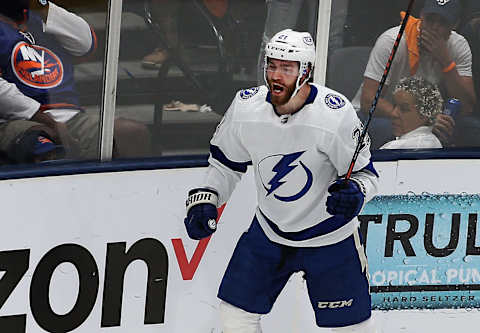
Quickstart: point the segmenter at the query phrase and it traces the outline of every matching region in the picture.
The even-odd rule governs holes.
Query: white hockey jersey
[[[211,140],[211,149],[208,169],[203,185],[218,191],[220,205],[227,201],[248,165],[252,165],[254,171],[258,204],[256,216],[268,238],[275,242],[291,246],[321,246],[335,243],[349,237],[358,226],[358,222],[356,218],[335,228],[331,215],[326,212],[326,200],[329,194],[327,190],[330,184],[339,177],[346,174],[362,130],[362,125],[349,101],[341,94],[322,86],[311,84],[311,92],[304,106],[298,111],[292,114],[279,116],[270,102],[270,95],[266,86],[248,89],[238,92]],[[360,182],[366,194],[366,201],[372,198],[376,191],[377,183],[377,174],[370,161],[369,140],[366,139],[355,166],[353,178]],[[303,233],[304,237],[295,237]]]

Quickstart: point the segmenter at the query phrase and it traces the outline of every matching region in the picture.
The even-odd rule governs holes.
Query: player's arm
[[[44,32],[54,35],[64,48],[70,53],[75,56],[84,56],[93,52],[96,47],[96,37],[94,31],[84,19],[77,15],[57,5],[51,1],[49,1],[46,6],[40,8],[40,14],[44,22]],[[40,0],[34,0],[38,2]]]
[[[338,180],[331,185],[328,190],[331,195],[327,199],[327,212],[333,215],[342,215],[349,220],[358,215],[364,204],[373,198],[378,191],[378,174],[371,161],[370,148],[370,141],[367,135],[363,144],[350,179],[345,181],[344,176],[347,172],[361,133],[363,129],[362,125],[350,103],[347,103],[343,110],[345,114],[335,134],[328,151],[329,158],[338,171]]]
[[[234,121],[235,101],[234,101],[219,125],[211,141],[210,149],[209,164],[201,186],[190,190],[187,199],[187,216],[184,221],[188,235],[194,239],[201,239],[209,236],[216,230],[217,208],[224,204],[230,197],[236,185],[243,175],[247,170],[247,166],[251,164],[251,160],[247,151],[241,142],[240,135],[240,125]]]

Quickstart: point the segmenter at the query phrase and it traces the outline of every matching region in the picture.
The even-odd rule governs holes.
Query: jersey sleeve
[[[330,145],[327,152],[330,160],[338,171],[338,176],[342,176],[346,174],[353,156],[360,137],[363,130],[363,126],[361,122],[358,118],[351,103],[347,102],[340,112],[344,113],[336,132],[334,134]],[[357,171],[367,166],[370,162],[370,139],[367,133],[353,171]]]
[[[210,144],[210,155],[208,160],[209,164],[204,181],[203,186],[216,190],[219,195],[219,206],[228,200],[241,177],[247,170],[248,165],[251,165],[251,159],[247,150],[243,145],[241,141],[241,123],[237,121],[235,113],[237,107],[235,99],[232,104],[217,127]]]
[[[334,136],[328,152],[329,158],[337,170],[339,177],[345,176],[347,172],[363,130],[363,125],[357,116],[351,104],[348,101],[344,109],[345,114]],[[378,191],[378,174],[371,161],[370,146],[370,138],[367,134],[363,141],[360,152],[357,159],[351,176],[351,180],[356,182],[361,190],[365,197],[365,202],[371,200]]]
[[[82,18],[50,2],[47,21],[44,25],[44,32],[55,35],[56,39],[60,42],[64,49],[75,56],[85,56],[88,54],[93,52],[96,47],[96,37],[94,32],[86,21]]]
[[[0,77],[0,118],[7,120],[29,119],[40,109],[40,103],[22,93],[15,84],[7,81]]]

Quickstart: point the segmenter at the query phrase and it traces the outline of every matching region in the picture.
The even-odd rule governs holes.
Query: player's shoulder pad
[[[328,111],[335,113],[340,113],[346,110],[348,110],[351,105],[350,101],[342,94],[336,91],[326,87],[316,85],[318,91],[318,95],[316,101],[322,108]]]
[[[249,102],[256,101],[262,98],[265,100],[266,95],[268,91],[268,89],[264,86],[256,86],[258,87],[246,88],[248,89],[243,89],[237,92],[236,97],[237,100],[241,102]]]

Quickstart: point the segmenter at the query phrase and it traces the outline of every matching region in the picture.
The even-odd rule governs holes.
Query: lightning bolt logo
[[[290,154],[284,155],[281,159],[272,169],[275,174],[275,176],[268,182],[269,188],[264,185],[264,187],[267,192],[267,197],[271,194],[284,184],[287,181],[281,181],[285,177],[298,166],[298,164],[292,165],[292,163],[298,159],[306,151],[301,151]],[[298,199],[304,195],[310,188],[312,184],[313,180],[313,176],[311,171],[299,160],[299,164],[303,167],[307,175],[307,181],[303,188],[296,194],[292,196],[284,197],[274,194],[274,197],[279,200],[287,202],[294,201]]]
[[[267,191],[267,196],[269,195],[286,182],[280,180],[284,178],[284,177],[299,165],[289,165],[301,156],[305,151],[301,151],[303,152],[298,152],[286,155],[284,155],[280,161],[273,167],[272,171],[277,174],[267,183],[270,185],[270,189],[268,189],[264,186]]]

